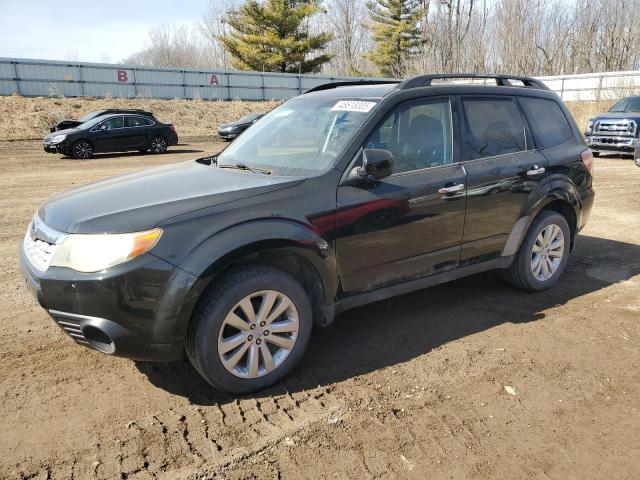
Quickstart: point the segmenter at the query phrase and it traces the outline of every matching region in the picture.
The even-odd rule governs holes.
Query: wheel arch
[[[502,253],[503,256],[511,256],[516,254],[533,221],[545,210],[556,211],[565,217],[569,226],[571,234],[571,250],[573,247],[581,216],[582,202],[579,192],[573,183],[566,179],[560,179],[549,182],[536,191],[530,198],[520,217],[511,230]]]
[[[197,277],[186,294],[179,316],[179,330],[184,333],[200,305],[205,302],[210,291],[221,278],[233,268],[244,265],[259,265],[270,266],[289,274],[300,283],[310,297],[316,323],[324,325],[331,323],[333,319],[333,311],[328,307],[334,303],[337,290],[337,272],[334,254],[328,243],[309,228],[295,222],[271,220],[263,220],[241,225],[228,229],[213,236],[188,255],[191,262],[183,267]],[[239,238],[252,239],[241,245],[236,245]]]

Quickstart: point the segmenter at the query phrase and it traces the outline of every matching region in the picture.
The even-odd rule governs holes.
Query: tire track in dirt
[[[214,466],[227,464],[236,459],[245,458],[315,423],[322,421],[343,405],[342,401],[327,388],[319,388],[312,391],[296,393],[287,393],[263,399],[243,398],[209,406],[190,405],[185,408],[174,408],[153,414],[140,421],[134,421],[115,430],[111,436],[96,443],[90,447],[71,456],[53,459],[35,468],[18,468],[20,478],[68,478],[72,479],[89,478],[105,479],[110,478],[173,478],[178,471],[203,465]]]

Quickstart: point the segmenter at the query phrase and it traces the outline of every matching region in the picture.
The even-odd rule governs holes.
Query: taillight
[[[581,153],[582,162],[589,172],[593,175],[594,161],[594,157],[592,152],[591,149],[587,149]]]
[[[170,130],[174,132],[176,131],[175,127],[173,126],[175,125],[169,125]]]

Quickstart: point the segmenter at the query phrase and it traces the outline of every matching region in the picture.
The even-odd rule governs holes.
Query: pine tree
[[[331,55],[320,53],[332,38],[331,34],[326,32],[311,36],[309,29],[309,19],[321,10],[318,0],[248,0],[237,10],[229,13],[227,20],[232,32],[221,36],[220,40],[232,57],[232,65],[241,70],[251,70],[287,73],[314,73],[319,71],[322,65],[331,59]]]
[[[416,51],[420,44],[420,22],[422,15],[422,8],[420,0],[372,0],[367,5],[372,22],[371,26],[375,47],[366,57],[378,67],[381,75],[392,77],[401,77],[403,73],[403,68],[408,57]]]

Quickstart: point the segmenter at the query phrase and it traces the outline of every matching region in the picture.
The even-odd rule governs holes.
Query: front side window
[[[104,121],[98,126],[98,130],[111,130],[121,128],[123,128],[123,117],[114,117]]]
[[[307,175],[327,169],[332,165],[341,151],[377,104],[378,99],[355,99],[308,95],[304,95],[288,101],[270,112],[242,135],[218,156],[218,165],[242,163],[250,167],[267,168],[277,175]]]
[[[402,173],[452,163],[452,145],[451,112],[450,104],[448,99],[437,99],[402,104],[395,108],[370,134],[364,145],[364,149],[387,149],[394,155],[394,173]]]
[[[515,103],[509,98],[463,98],[462,102],[465,118],[466,133],[462,136],[466,149],[466,156],[468,160],[519,152],[525,150],[525,135],[523,122]]]
[[[546,99],[529,97],[521,97],[519,101],[533,133],[537,146],[542,149],[558,145],[572,138],[573,134],[572,130],[563,112],[559,106],[555,101]]]

